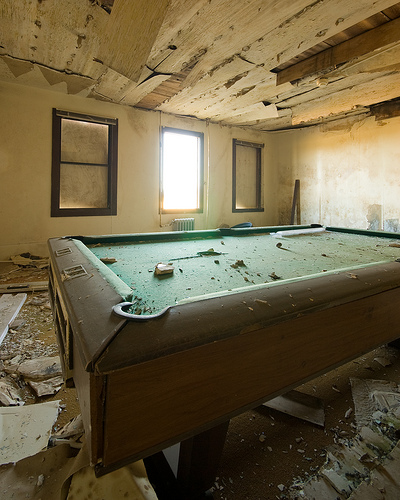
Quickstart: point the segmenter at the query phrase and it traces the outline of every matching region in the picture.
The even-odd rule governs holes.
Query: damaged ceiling
[[[17,0],[0,0],[0,80],[146,109],[268,131],[311,125],[345,117],[372,114],[378,119],[400,114],[400,4],[388,0],[163,0]]]

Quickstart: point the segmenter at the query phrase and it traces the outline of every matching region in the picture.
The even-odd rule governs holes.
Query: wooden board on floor
[[[272,399],[262,404],[270,408],[315,424],[324,427],[325,421],[325,416],[323,404],[323,401],[317,397],[302,393],[298,391],[292,390],[287,393]]]
[[[25,301],[28,296],[24,293],[19,293],[15,295],[11,295],[5,294],[0,297],[0,346],[8,331],[9,324],[14,320],[21,308]]]
[[[48,281],[41,281],[39,282],[31,282],[11,283],[0,285],[0,294],[10,293],[23,292],[27,292],[44,291],[48,289]]]

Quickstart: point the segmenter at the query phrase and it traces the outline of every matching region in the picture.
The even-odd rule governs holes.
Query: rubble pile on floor
[[[350,439],[344,438],[338,438],[336,444],[327,449],[327,459],[324,465],[313,478],[305,482],[300,479],[293,484],[286,498],[297,499],[318,500],[322,498],[326,500],[374,500],[396,498],[400,487],[400,477],[398,473],[398,461],[400,457],[400,387],[395,383],[382,380],[366,380],[354,378],[350,380],[355,410],[355,417],[358,434]]]
[[[89,460],[81,415],[76,416],[60,429],[59,418],[65,407],[59,400],[53,400],[64,384],[49,299],[43,280],[44,275],[40,274],[40,281],[26,283],[28,294],[22,294],[17,291],[25,286],[25,282],[9,284],[9,276],[24,278],[21,267],[29,266],[27,272],[37,277],[47,265],[47,260],[35,259],[35,270],[31,264],[32,255],[22,255],[17,258],[17,266],[5,275],[0,276],[0,299],[4,298],[3,303],[4,319],[0,318],[1,333],[0,348],[0,499],[5,500],[28,498],[35,500],[53,499],[58,500],[71,500],[75,498],[101,498],[105,500],[158,500],[149,481],[142,460],[97,479]],[[21,296],[21,304],[16,308],[8,299],[14,292]]]
[[[54,395],[61,388],[63,381],[59,356],[54,334],[51,311],[47,292],[42,292],[28,298],[23,308],[16,318],[10,325],[8,334],[4,339],[0,349],[0,403],[5,406],[22,405],[26,402],[31,402],[37,397]],[[43,341],[43,330],[49,334],[50,342]],[[29,386],[33,391],[29,391]]]

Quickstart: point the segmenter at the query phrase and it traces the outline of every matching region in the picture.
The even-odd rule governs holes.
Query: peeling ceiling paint
[[[171,0],[163,2],[163,10],[157,0],[142,0],[132,5],[123,0],[45,0],[3,0],[0,5],[0,80],[43,88],[151,110],[158,110],[182,116],[190,116],[215,122],[267,130],[276,130],[309,125],[337,119],[363,109],[364,115],[369,112],[369,107],[384,102],[396,101],[400,96],[400,32],[393,23],[400,17],[400,3],[384,0],[329,0],[294,0],[290,2],[255,0]],[[305,67],[315,54],[320,54],[312,72],[308,69],[293,81],[277,84],[277,74],[290,71],[300,61]],[[341,51],[341,63],[333,64],[324,58],[332,47]],[[373,42],[367,54],[361,49],[368,32]],[[381,36],[382,26],[391,33],[391,39]],[[346,59],[347,42],[355,39]],[[118,67],[113,64],[118,58]]]

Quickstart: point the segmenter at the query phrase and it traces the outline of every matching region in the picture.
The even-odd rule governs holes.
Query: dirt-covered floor
[[[319,398],[324,402],[325,418],[325,427],[319,426],[262,406],[232,419],[218,475],[213,490],[214,500],[248,500],[296,498],[295,492],[300,491],[298,498],[307,498],[301,493],[302,485],[317,474],[326,461],[329,447],[339,444],[346,446],[359,432],[355,420],[354,404],[350,379],[385,380],[400,384],[400,353],[392,347],[383,346],[298,388],[302,392]],[[38,397],[23,377],[17,373],[11,373],[4,368],[31,359],[56,356],[58,351],[47,290],[43,289],[27,293],[27,299],[0,347],[0,380],[8,380],[18,389],[25,404],[59,400],[61,409],[53,430],[59,429],[80,413],[79,404],[74,388],[61,387],[55,395]],[[23,267],[9,263],[1,263],[0,268],[0,286],[27,282],[44,283],[48,280],[47,270],[34,267]],[[383,496],[387,500],[393,497]]]
[[[30,404],[56,400],[60,400],[61,411],[54,426],[55,430],[63,426],[70,420],[79,414],[80,410],[75,389],[62,386],[60,390],[54,395],[39,397],[22,376],[15,373],[8,373],[3,369],[9,365],[19,364],[24,361],[44,357],[53,357],[58,355],[58,347],[54,329],[51,309],[47,290],[43,285],[40,290],[31,292],[27,291],[27,298],[25,302],[10,328],[0,347],[0,379],[6,379],[19,388],[25,404]],[[35,283],[48,283],[48,272],[46,268],[42,269],[31,266],[24,267],[6,263],[0,263],[0,286],[12,284]]]

